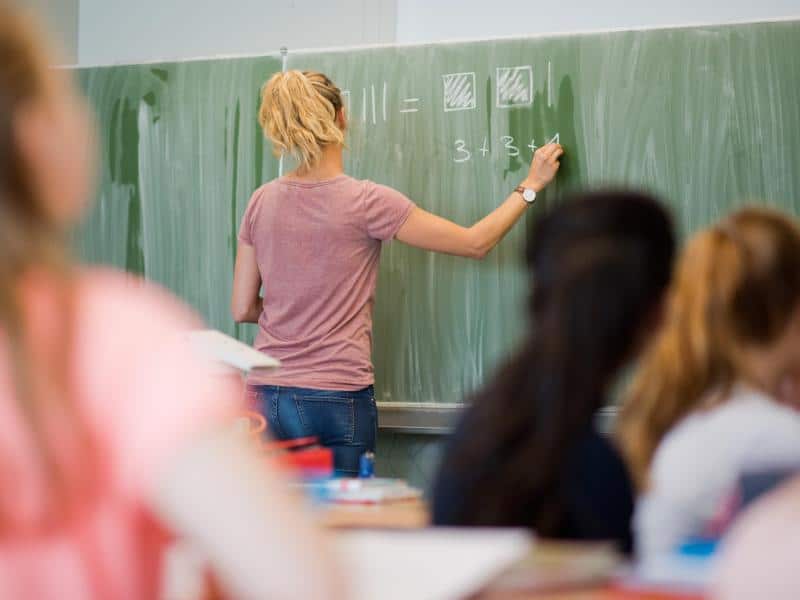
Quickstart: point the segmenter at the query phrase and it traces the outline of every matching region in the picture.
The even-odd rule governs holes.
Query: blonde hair
[[[344,145],[344,133],[337,122],[337,115],[342,109],[343,105],[341,92],[328,77],[321,73],[292,70],[275,74],[262,88],[259,121],[266,137],[270,139],[276,156],[289,155],[295,158],[301,171],[309,170],[318,164],[324,147],[333,144]]]
[[[665,325],[645,354],[630,387],[620,415],[618,433],[635,480],[640,487],[646,487],[651,460],[664,435],[683,418],[702,404],[713,390],[715,399],[722,399],[747,368],[742,355],[743,348],[766,348],[780,339],[800,301],[800,229],[794,220],[776,211],[763,208],[748,208],[735,213],[721,223],[694,236],[687,245],[679,262],[670,294]]]
[[[45,489],[49,491],[40,518],[47,523],[63,518],[81,502],[80,496],[90,488],[89,479],[94,477],[93,467],[88,461],[89,435],[74,405],[68,357],[72,339],[71,276],[65,232],[51,217],[42,199],[38,197],[32,174],[18,146],[15,132],[16,120],[23,110],[46,96],[49,54],[36,23],[5,0],[0,0],[0,330],[9,361],[18,413],[27,426],[42,470]],[[57,306],[61,309],[60,329],[51,332],[54,347],[47,350],[38,362],[36,376],[32,371],[34,349],[29,331],[30,325],[20,288],[29,276],[36,273],[45,274]],[[0,533],[16,526],[12,516],[13,494],[6,490],[0,497]],[[6,486],[14,476],[14,461],[4,452],[0,451],[0,482]],[[68,480],[65,465],[70,460],[79,460],[86,470]],[[68,438],[60,438],[57,450],[50,436],[54,423]],[[64,448],[81,451],[79,458],[64,456]]]

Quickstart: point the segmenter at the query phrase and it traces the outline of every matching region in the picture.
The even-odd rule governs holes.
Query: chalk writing
[[[466,110],[476,109],[475,79],[475,72],[457,73],[443,75],[443,97],[444,111],[448,112]]]
[[[514,67],[500,67],[496,69],[496,82],[497,108],[509,108],[519,106],[528,106],[532,104],[533,96],[533,72],[531,66],[518,66]]]
[[[454,149],[455,153],[453,157],[454,162],[459,163],[464,163],[470,161],[473,155],[465,139],[457,139],[454,143]],[[515,145],[515,137],[507,135],[499,138],[506,157],[513,158],[520,157],[521,153],[520,148]],[[482,145],[477,150],[484,159],[493,152],[488,139],[484,137]],[[531,159],[538,147],[533,139],[527,146],[531,151]],[[545,143],[559,143],[561,134],[557,133]]]

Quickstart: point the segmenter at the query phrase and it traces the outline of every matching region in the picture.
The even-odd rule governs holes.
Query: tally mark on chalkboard
[[[400,109],[399,113],[415,113],[419,111],[418,107],[412,106],[407,107],[409,108],[404,108]],[[406,98],[401,101],[406,105],[413,105],[419,102],[419,98]]]
[[[387,99],[387,83],[383,81],[382,92],[376,91],[376,87],[373,83],[368,87],[363,87],[361,100],[362,104],[361,121],[367,123],[371,116],[371,120],[373,125],[377,124],[379,117],[378,101],[380,92],[382,95],[380,99],[381,104],[380,113],[381,117],[384,122],[388,120]],[[342,92],[348,94],[348,103],[350,91]]]
[[[347,117],[349,118],[351,114],[351,94],[350,90],[343,90],[341,93],[344,106]]]
[[[475,72],[463,72],[443,75],[443,96],[444,112],[448,112],[466,110],[471,110],[476,108],[475,80]]]
[[[532,104],[533,96],[533,71],[531,66],[518,66],[514,67],[498,67],[496,70],[496,86],[497,108],[510,108],[518,106],[528,106]]]
[[[367,89],[365,86],[362,90],[362,122],[367,123],[367,116],[368,112],[367,105]]]

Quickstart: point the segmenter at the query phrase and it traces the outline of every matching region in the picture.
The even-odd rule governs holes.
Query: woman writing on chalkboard
[[[312,72],[291,71],[274,75],[263,88],[259,120],[276,153],[296,158],[296,170],[259,188],[252,197],[241,224],[232,298],[232,313],[236,321],[259,323],[255,347],[281,360],[282,370],[250,379],[274,436],[281,439],[314,436],[333,449],[337,473],[356,474],[361,454],[375,447],[377,420],[373,389],[374,376],[371,359],[372,315],[381,243],[393,239],[427,250],[480,259],[493,249],[556,175],[563,150],[557,143],[541,147],[535,154],[526,178],[496,210],[471,227],[464,227],[424,211],[398,191],[372,182],[353,179],[343,172],[343,149],[347,121],[340,90],[323,74]]]

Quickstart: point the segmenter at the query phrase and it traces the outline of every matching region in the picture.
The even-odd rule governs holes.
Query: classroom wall
[[[294,48],[312,48],[392,42],[395,36],[396,8],[397,0],[279,0],[275,1],[249,0],[81,0],[79,57],[81,65],[94,65],[181,59],[234,54],[256,54],[274,51],[283,46]]]
[[[75,64],[78,60],[79,28],[79,16],[80,0],[18,0],[18,3],[25,7],[31,8],[41,14],[47,26],[53,34],[56,44],[62,52],[62,59],[65,64]]]
[[[168,59],[184,59],[229,54],[252,54],[272,51],[284,46],[296,49],[383,43],[418,43],[454,39],[531,35],[546,33],[739,21],[800,17],[800,0],[726,0],[673,0],[669,2],[636,2],[629,0],[568,0],[558,3],[535,0],[509,0],[499,3],[474,0],[278,0],[270,2],[262,0],[168,0],[20,0],[25,3],[43,6],[51,21],[62,29],[81,65],[110,64]],[[80,34],[74,14],[78,5]]]
[[[800,0],[673,0],[666,2],[623,0],[564,0],[557,2],[538,0],[506,0],[502,2],[489,2],[482,0],[398,0],[396,42],[401,43],[416,43],[452,39],[468,39],[614,29],[696,24],[707,24],[795,17],[800,18]]]

